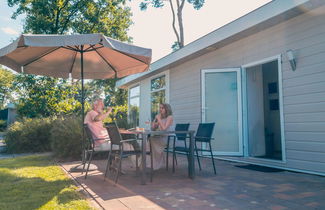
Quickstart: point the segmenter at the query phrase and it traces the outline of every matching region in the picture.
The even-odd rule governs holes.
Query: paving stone
[[[305,206],[310,207],[319,207],[320,205],[320,203],[316,202],[312,202],[305,204]]]
[[[266,187],[266,185],[255,183],[251,182],[247,182],[249,183],[245,183],[245,184],[250,186],[253,187],[259,188]]]
[[[255,171],[242,168],[236,166],[241,164],[224,161],[215,160],[218,173],[216,176],[209,165],[211,160],[203,158],[201,159],[204,166],[202,171],[196,171],[196,177],[193,181],[187,177],[187,162],[185,157],[180,156],[178,159],[178,165],[175,173],[161,169],[154,172],[153,179],[153,183],[148,181],[146,185],[140,185],[140,176],[136,174],[134,168],[131,168],[128,162],[123,163],[123,169],[127,174],[120,176],[117,186],[110,178],[103,182],[103,172],[105,169],[106,160],[97,160],[93,162],[99,170],[90,172],[87,179],[84,179],[84,175],[79,172],[69,173],[76,180],[106,209],[175,209],[194,210],[227,209],[231,210],[242,209],[269,209],[273,210],[294,209],[325,209],[325,177],[284,171],[268,173]],[[79,162],[61,164],[68,171]]]
[[[295,198],[302,199],[300,198],[305,198],[314,196],[316,194],[313,192],[302,192],[304,193],[300,193],[296,195],[295,194]]]
[[[292,200],[296,197],[287,194],[277,193],[278,194],[274,194],[273,197],[285,200]]]
[[[281,210],[288,209],[286,207],[277,205],[278,206],[271,206],[271,208],[269,209],[274,210]]]

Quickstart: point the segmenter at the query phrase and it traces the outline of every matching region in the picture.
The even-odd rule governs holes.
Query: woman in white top
[[[150,139],[152,149],[153,159],[153,169],[156,170],[163,167],[165,162],[165,159],[164,150],[166,146],[167,142],[167,135],[162,135],[164,136],[151,136]],[[157,114],[151,126],[153,130],[167,130],[165,131],[171,130],[172,124],[173,126],[173,121],[172,110],[170,105],[166,103],[164,103],[159,105],[159,114]]]

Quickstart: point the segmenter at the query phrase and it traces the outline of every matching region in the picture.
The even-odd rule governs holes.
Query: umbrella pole
[[[85,140],[84,123],[84,84],[84,74],[83,63],[84,65],[83,59],[83,55],[84,51],[83,50],[84,46],[82,44],[80,47],[81,61],[81,97],[82,111],[81,115],[82,117],[81,121],[82,127],[82,141],[81,139],[82,147],[82,163],[70,169],[70,171],[74,171],[76,172],[80,171],[82,172],[87,170],[82,166],[84,165],[86,161],[85,152]],[[89,168],[88,171],[95,170],[98,168],[96,166],[92,164]]]
[[[81,45],[81,52],[80,50],[81,58],[81,96],[82,112],[81,116],[82,116],[81,122],[82,126],[81,129],[82,127],[82,162],[83,164],[86,160],[85,159],[85,145],[84,140],[85,135],[83,127],[84,121],[84,78],[83,61],[83,52],[84,54],[83,47],[85,46]]]

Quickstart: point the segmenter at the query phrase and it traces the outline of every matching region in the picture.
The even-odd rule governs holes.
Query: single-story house
[[[0,120],[2,120],[6,121],[6,125],[8,126],[16,121],[17,113],[17,111],[15,105],[11,103],[9,103],[5,109],[1,110],[0,111]]]
[[[153,63],[149,71],[124,78],[118,82],[118,86],[129,90],[130,119],[135,125],[144,126],[146,121],[154,116],[159,102],[167,102],[172,106],[175,123],[191,123],[190,129],[195,130],[200,122],[215,122],[213,148],[216,158],[314,174],[325,175],[325,0],[274,0],[242,17],[210,33]]]

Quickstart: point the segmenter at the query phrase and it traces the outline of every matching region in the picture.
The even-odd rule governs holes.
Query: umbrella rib
[[[101,55],[97,50],[98,49],[93,48],[96,53],[105,61],[105,63],[111,67],[115,73],[116,76],[117,74],[117,72],[115,68]]]
[[[76,58],[78,52],[76,50],[75,53],[71,67],[69,71],[69,73],[72,73],[73,68]]]
[[[31,61],[30,61],[22,66],[24,67],[36,61],[49,54],[61,48],[62,47],[58,47],[56,48],[51,50],[45,53],[44,53]]]
[[[85,52],[89,50],[90,48],[94,48],[92,47],[96,45],[91,45],[83,51],[85,51]]]
[[[101,47],[94,48],[93,46],[93,50],[92,48],[90,51],[88,47],[85,51],[86,52],[96,51],[95,50],[103,48],[105,46],[101,46]]]
[[[139,61],[144,64],[148,64],[143,61],[129,54],[125,53],[121,51],[115,50],[119,52],[120,52],[120,53],[132,58],[138,61]]]
[[[74,48],[70,46],[65,47],[67,46],[62,46],[62,48],[69,50],[75,51],[78,52],[79,50]]]

